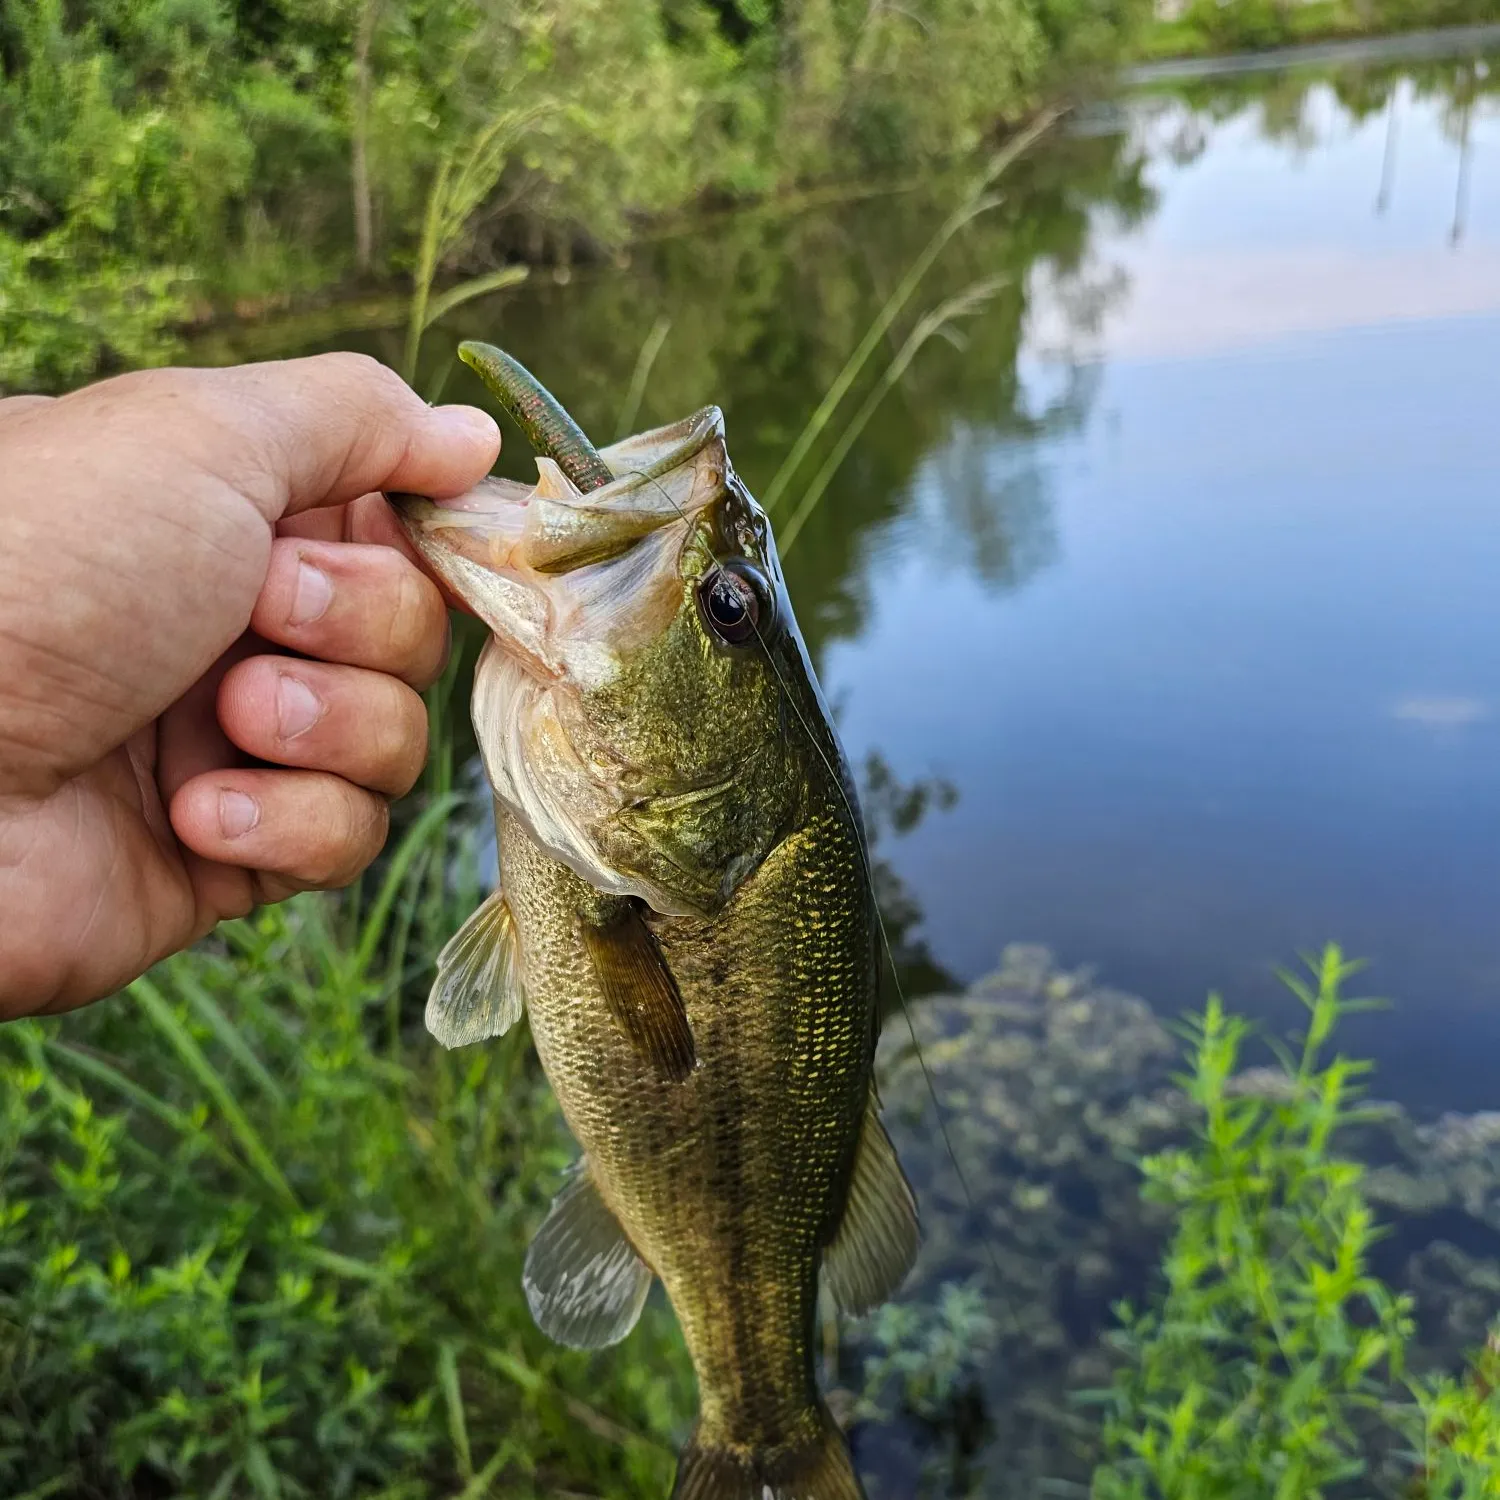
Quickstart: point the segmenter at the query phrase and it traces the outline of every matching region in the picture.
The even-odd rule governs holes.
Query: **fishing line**
[[[754,617],[750,625],[783,697],[797,719],[836,790],[856,836],[855,841],[863,870],[882,948],[944,1147],[960,1186],[969,1212],[981,1220],[985,1219],[952,1142],[946,1115],[916,1030],[912,1012],[904,992],[892,944],[875,893],[874,875],[866,847],[866,830],[838,772],[799,705]],[[999,1302],[1016,1334],[1024,1331],[1010,1303],[998,1256],[988,1234],[981,1234]],[[692,525],[687,514],[656,477],[636,468],[624,472],[656,486],[686,525]],[[722,561],[711,553],[709,576],[728,573]]]

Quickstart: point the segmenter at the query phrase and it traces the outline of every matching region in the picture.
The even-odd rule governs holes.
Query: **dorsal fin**
[[[601,1348],[623,1339],[636,1324],[654,1275],[637,1254],[596,1188],[583,1157],[555,1198],[547,1216],[528,1248],[523,1275],[525,1294],[538,1327],[556,1342],[575,1348]]]
[[[438,955],[436,977],[427,1001],[425,1021],[428,1030],[444,1047],[453,1048],[504,1034],[520,1017],[524,1007],[524,987],[517,935],[509,907],[498,889],[478,907]]]
[[[903,1172],[893,1146],[879,1118],[873,1089],[867,1108],[842,1221],[822,1260],[825,1282],[841,1311],[858,1316],[888,1300],[899,1288],[915,1261],[920,1235],[915,1196]]]

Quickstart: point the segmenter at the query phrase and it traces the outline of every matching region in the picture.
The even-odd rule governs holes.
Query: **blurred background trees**
[[[0,9],[0,387],[57,386],[105,369],[150,363],[170,355],[174,328],[222,309],[249,311],[362,279],[385,285],[415,268],[436,181],[464,173],[457,231],[444,237],[436,275],[479,274],[514,260],[562,264],[615,251],[641,222],[697,203],[741,200],[807,184],[904,169],[962,152],[1028,111],[1042,95],[1118,54],[1143,9],[1142,0],[927,0],[919,8],[855,0],[95,0],[30,0]]]

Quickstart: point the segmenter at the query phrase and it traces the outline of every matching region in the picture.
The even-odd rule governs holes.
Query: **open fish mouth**
[[[763,657],[782,613],[782,590],[767,521],[729,466],[721,411],[716,406],[599,450],[537,380],[498,348],[468,345],[461,349],[537,450],[535,483],[491,478],[451,501],[390,496],[410,539],[430,569],[488,626],[491,636],[476,665],[471,715],[494,797],[539,848],[605,896],[635,897],[663,916],[706,916],[718,911],[773,846],[800,786],[795,752],[787,747],[779,674]]]
[[[639,604],[675,567],[674,549],[660,545],[664,531],[680,542],[693,518],[723,493],[729,474],[720,409],[709,406],[679,422],[641,434],[600,450],[598,457],[613,477],[599,488],[582,492],[552,458],[539,456],[535,484],[491,477],[461,496],[440,502],[405,493],[388,496],[414,546],[431,569],[488,625],[501,644],[536,675],[557,680],[568,672],[565,636],[599,637],[605,628],[627,629],[631,593]],[[641,552],[640,566],[629,566],[629,554]]]

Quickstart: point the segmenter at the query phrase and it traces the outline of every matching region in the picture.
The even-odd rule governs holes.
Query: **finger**
[[[478,409],[461,406],[429,408],[396,373],[365,355],[339,353],[220,369],[172,369],[135,372],[61,398],[53,408],[87,405],[91,421],[101,433],[155,431],[158,448],[165,432],[174,458],[186,459],[248,498],[269,522],[314,507],[341,506],[372,491],[405,490],[442,497],[463,493],[487,473],[499,451],[499,431],[492,417]]]
[[[385,842],[390,817],[385,800],[330,773],[248,769],[217,771],[194,778],[179,789],[170,806],[171,823],[179,840],[194,853],[216,863],[250,869],[282,881],[291,889],[332,888],[349,884],[375,857]]]
[[[372,492],[341,507],[324,507],[300,512],[279,522],[276,529],[277,535],[328,541],[368,543],[392,547],[415,559],[416,554],[403,528],[382,495]]]
[[[412,788],[425,763],[427,748],[427,713],[420,695],[394,678],[378,672],[275,656],[259,656],[240,663],[227,672],[218,696],[218,720],[231,741],[242,750],[262,760],[334,774],[369,790],[399,797]]]
[[[440,673],[447,658],[449,640],[448,615],[441,595],[431,581],[400,553],[386,547],[278,538],[273,544],[268,573],[252,615],[252,629],[268,640],[317,658],[387,673],[419,689],[429,685]]]
[[[448,609],[473,615],[473,609],[429,569],[412,544],[404,528],[382,495],[371,493],[343,507],[328,507],[300,512],[294,516],[285,517],[276,527],[277,535],[319,540],[372,543],[397,549],[434,583]]]
[[[0,422],[18,416],[26,410],[48,405],[54,399],[46,396],[26,394],[0,399]]]
[[[371,491],[408,490],[440,497],[461,493],[487,474],[500,450],[499,428],[492,417],[476,408],[461,406],[430,408],[393,371],[366,356],[340,353],[217,371],[250,415],[246,429],[253,435],[275,488],[265,495],[267,513],[272,519],[312,507],[346,504]]]
[[[248,634],[241,638],[180,698],[157,719],[157,754],[154,775],[163,803],[168,805],[178,788],[203,772],[242,765],[243,754],[229,741],[217,719],[217,696],[224,677],[235,663],[263,650],[264,644]]]

